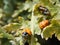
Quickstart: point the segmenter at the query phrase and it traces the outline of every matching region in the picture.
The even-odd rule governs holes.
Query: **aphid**
[[[50,15],[50,11],[45,7],[41,6],[40,5],[38,9],[42,14],[46,15]]]
[[[49,25],[50,24],[49,20],[45,20],[39,23],[39,27],[42,29]]]
[[[22,32],[22,37],[27,38],[29,38],[27,37],[32,35],[32,34],[31,30],[29,28],[25,28]]]

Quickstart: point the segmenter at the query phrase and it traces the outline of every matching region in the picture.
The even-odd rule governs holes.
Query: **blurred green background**
[[[29,24],[28,24],[31,21],[31,16],[32,16],[32,9],[33,9],[34,4],[35,4],[41,1],[40,0],[0,0],[0,45],[21,45],[18,43],[19,42],[14,39],[13,38],[18,37],[20,38],[20,28],[23,24],[27,26],[28,25],[29,26]],[[42,39],[42,37],[40,35],[36,35],[36,38],[38,38],[38,41],[37,41],[39,43],[39,45],[60,45],[60,41],[55,37],[55,35],[52,36],[52,38],[49,38],[48,40]],[[59,4],[59,0],[52,0],[52,3],[53,3],[57,1],[57,4]],[[11,43],[9,41],[11,41],[11,38],[13,42]],[[15,44],[12,44],[12,43],[15,42]],[[46,3],[49,3],[45,1]],[[18,30],[17,32],[16,30]],[[11,31],[14,30],[14,31]],[[26,25],[27,24],[27,25]],[[16,33],[16,34],[15,34]]]

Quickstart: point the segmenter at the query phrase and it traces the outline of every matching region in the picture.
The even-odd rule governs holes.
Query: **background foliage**
[[[30,28],[32,32],[32,36],[30,42],[32,43],[29,45],[60,45],[60,0],[0,0],[0,45],[22,45],[22,42],[23,44],[21,37],[22,39],[21,33],[22,29],[28,27]],[[51,16],[50,17],[46,16],[43,15],[39,13],[37,9],[39,5],[43,5],[49,9],[50,10]],[[51,20],[50,22],[51,24],[43,29],[43,30],[40,29],[38,23],[39,25],[39,21],[40,23],[43,19],[44,21],[44,18],[47,18]]]

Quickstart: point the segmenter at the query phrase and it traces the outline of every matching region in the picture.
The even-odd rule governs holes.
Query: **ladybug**
[[[50,15],[50,11],[45,7],[41,6],[39,6],[38,9],[42,14],[46,15]]]
[[[26,29],[23,29],[22,33],[22,37],[27,38],[32,35],[32,33],[30,29],[28,28],[24,28]]]
[[[50,24],[49,20],[45,20],[39,23],[39,27],[42,29],[49,25]]]

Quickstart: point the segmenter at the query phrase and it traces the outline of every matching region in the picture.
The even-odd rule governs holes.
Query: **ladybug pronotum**
[[[49,25],[50,24],[49,20],[45,20],[39,23],[39,27],[42,29]]]

